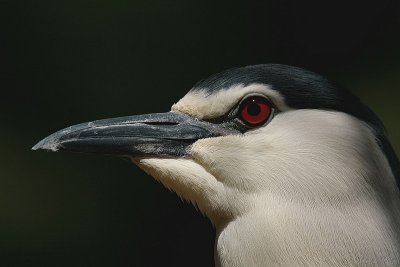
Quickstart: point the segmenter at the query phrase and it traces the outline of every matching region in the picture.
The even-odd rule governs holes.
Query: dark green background
[[[77,1],[0,1],[0,87],[1,91],[0,122],[0,265],[8,266],[212,266],[213,244],[213,230],[206,219],[128,161],[115,158],[64,153],[31,152],[30,148],[40,139],[61,128],[83,121],[134,114],[167,111],[197,80],[230,67],[269,62],[297,65],[325,75],[349,88],[375,110],[387,126],[390,138],[396,150],[400,151],[399,97],[400,73],[400,12],[399,1],[363,1],[331,4],[325,1],[222,1],[208,2],[150,0],[100,1],[87,0]]]

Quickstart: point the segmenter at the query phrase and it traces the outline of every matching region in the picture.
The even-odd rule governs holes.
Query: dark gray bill
[[[221,124],[215,124],[199,120],[178,112],[168,112],[107,119],[74,125],[54,133],[42,140],[32,148],[33,150],[68,151],[116,155],[139,156],[185,156],[189,154],[189,146],[199,139],[220,136],[235,133],[235,130],[225,127]]]

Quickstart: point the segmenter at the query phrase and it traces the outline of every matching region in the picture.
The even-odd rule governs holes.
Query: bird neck
[[[394,214],[385,209],[382,204],[371,199],[358,203],[350,202],[339,207],[328,203],[300,203],[276,197],[266,197],[264,204],[255,205],[253,210],[223,225],[218,226],[215,249],[216,266],[296,266],[303,265],[320,266],[324,265],[335,266],[346,266],[350,265],[359,266],[369,265],[380,266],[398,266],[400,262],[400,247],[398,223],[399,219],[398,213]]]

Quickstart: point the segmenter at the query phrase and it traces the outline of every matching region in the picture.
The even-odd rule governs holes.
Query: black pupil
[[[254,102],[250,102],[247,109],[249,115],[254,116],[255,116],[259,114],[261,110],[260,106],[256,103]]]

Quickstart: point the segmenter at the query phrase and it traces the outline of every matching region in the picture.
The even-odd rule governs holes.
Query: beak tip
[[[59,150],[59,142],[52,136],[50,136],[40,141],[30,149],[34,151],[39,150],[45,150],[55,152]]]

